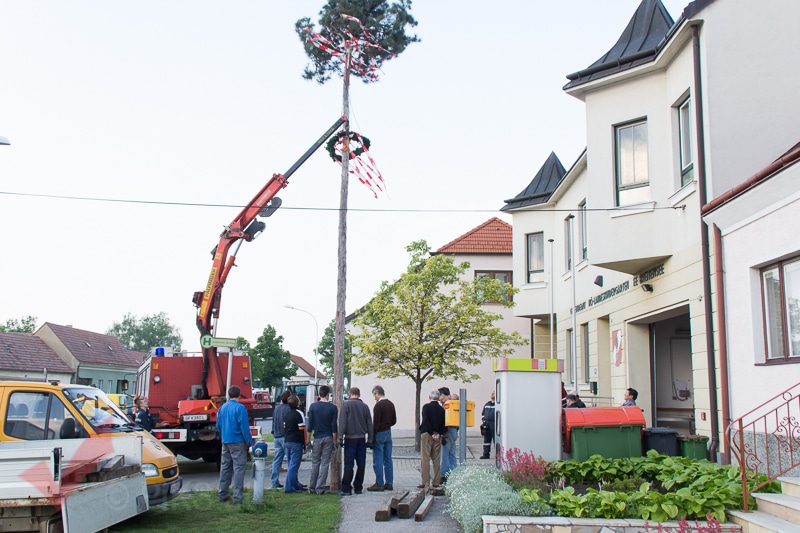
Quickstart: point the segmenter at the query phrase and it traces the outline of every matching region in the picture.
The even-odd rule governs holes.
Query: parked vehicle
[[[0,429],[0,442],[33,441],[63,439],[101,439],[134,436],[141,437],[142,470],[146,477],[148,499],[151,507],[178,496],[182,483],[175,455],[151,434],[132,422],[108,396],[97,388],[81,385],[38,382],[0,382],[0,411],[4,421]]]
[[[109,527],[148,510],[146,477],[142,471],[142,437],[132,435],[110,439],[67,439],[18,441],[0,443],[0,460],[3,466],[0,481],[0,531],[34,531],[50,533],[103,531]]]
[[[106,395],[115,402],[120,408],[129,418],[133,419],[133,397],[127,394],[114,394],[110,393]]]

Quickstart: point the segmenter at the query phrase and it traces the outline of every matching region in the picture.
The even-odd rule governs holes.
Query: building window
[[[564,233],[565,237],[564,262],[565,269],[568,273],[572,269],[573,243],[573,238],[571,225],[572,217],[567,217],[564,221]]]
[[[765,268],[761,271],[766,357],[767,362],[774,362],[785,361],[800,356],[800,258],[794,258]]]
[[[527,234],[527,283],[531,283],[537,281],[542,281],[542,276],[538,275],[544,272],[544,244],[543,232]]]
[[[589,325],[584,323],[581,327],[581,343],[582,359],[584,370],[584,383],[590,383],[590,362],[589,358],[590,354],[589,347]]]
[[[679,142],[680,167],[681,171],[681,186],[684,186],[693,181],[693,151],[691,127],[691,101],[687,98],[678,108]]]
[[[496,279],[508,284],[512,285],[512,271],[475,271],[476,278],[487,277],[492,279]],[[512,296],[510,293],[507,297],[508,302],[512,300]]]
[[[650,200],[649,183],[647,121],[644,120],[615,127],[617,205],[623,205],[639,203]]]
[[[579,204],[578,217],[578,229],[580,257],[581,261],[588,259],[588,250],[587,237],[588,233],[587,229],[587,210],[586,201],[585,199]]]

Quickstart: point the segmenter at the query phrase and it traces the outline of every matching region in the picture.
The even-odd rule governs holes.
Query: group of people
[[[391,427],[397,423],[395,406],[386,396],[382,386],[377,385],[371,390],[376,404],[370,409],[361,399],[361,390],[353,386],[349,391],[349,397],[342,405],[341,412],[330,400],[330,388],[324,385],[319,388],[319,401],[313,403],[308,410],[305,435],[295,429],[296,417],[302,415],[295,405],[297,397],[286,391],[280,396],[281,403],[273,412],[274,459],[272,465],[272,488],[283,488],[285,492],[290,493],[307,490],[313,494],[323,494],[330,490],[327,481],[333,452],[341,446],[344,452],[344,459],[340,495],[359,494],[363,492],[367,448],[373,448],[373,469],[377,480],[366,490],[371,491],[393,490],[393,475]],[[303,445],[313,441],[309,485],[300,484],[297,476]],[[285,484],[280,484],[280,473],[284,455],[289,459]]]
[[[586,406],[577,393],[566,393],[562,382],[562,389],[564,392],[563,399],[564,397],[563,406],[565,408],[586,408]],[[638,397],[638,391],[633,388],[627,388],[624,394],[624,401],[622,406],[636,406],[636,401]]]

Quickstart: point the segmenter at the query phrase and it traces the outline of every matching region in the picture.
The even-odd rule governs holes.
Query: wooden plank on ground
[[[396,512],[398,503],[407,496],[409,491],[406,490],[392,494],[385,498],[378,507],[375,514],[375,521],[389,521],[394,510]]]
[[[420,506],[414,515],[415,522],[419,522],[423,520],[432,506],[435,498],[431,495],[427,495]]]
[[[397,516],[400,518],[410,518],[416,511],[425,497],[425,491],[421,490],[417,490],[410,493],[409,496],[397,504]]]

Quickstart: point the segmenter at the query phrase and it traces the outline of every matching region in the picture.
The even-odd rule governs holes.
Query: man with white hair
[[[420,428],[421,452],[421,484],[416,488],[427,488],[431,486],[438,488],[440,481],[440,456],[441,446],[440,437],[446,432],[444,409],[439,402],[440,390],[432,390],[429,395],[429,402],[422,407]],[[430,470],[431,461],[433,465],[433,477]]]

